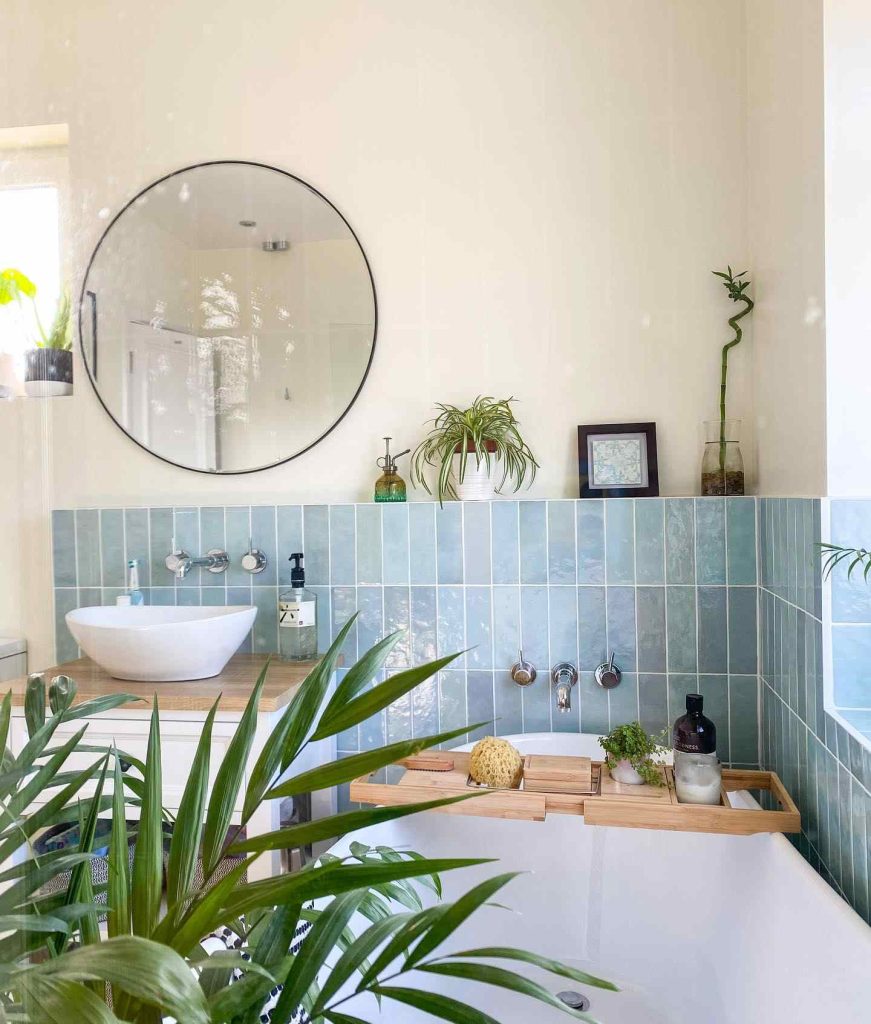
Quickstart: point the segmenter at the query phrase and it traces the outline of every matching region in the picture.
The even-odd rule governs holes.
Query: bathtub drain
[[[566,990],[558,993],[557,998],[570,1008],[582,1011],[587,1011],[590,1007],[590,1001],[586,996],[581,993],[576,991]]]

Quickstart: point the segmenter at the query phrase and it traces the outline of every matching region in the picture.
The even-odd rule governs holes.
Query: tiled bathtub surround
[[[819,550],[815,546],[820,540],[820,501],[813,499],[760,499],[761,729],[762,764],[777,771],[800,807],[804,831],[795,842],[813,866],[850,901],[869,923],[869,877],[871,873],[871,754],[823,709],[823,630]]]
[[[756,499],[696,499],[531,500],[449,504],[442,510],[434,503],[75,510],[53,512],[57,656],[63,661],[77,654],[62,618],[75,605],[112,603],[123,587],[126,558],[140,558],[147,602],[190,604],[255,603],[259,610],[249,649],[266,652],[277,650],[276,589],[289,583],[289,553],[305,550],[308,585],[319,594],[320,649],[355,609],[361,614],[346,653],[353,659],[386,632],[405,626],[409,634],[392,655],[389,670],[468,648],[441,676],[390,708],[382,718],[342,737],[339,749],[352,750],[427,731],[495,718],[498,733],[544,730],[600,731],[637,717],[651,730],[661,730],[683,710],[685,692],[700,689],[720,729],[722,757],[740,764],[757,764],[757,650]],[[162,564],[173,538],[190,553],[225,547],[233,563],[224,577],[197,570],[177,582]],[[557,714],[548,669],[562,659],[580,666],[570,714]],[[607,693],[594,684],[593,672],[611,648],[624,675],[621,687]],[[540,671],[536,684],[518,689],[507,672],[521,648]],[[267,571],[253,578],[239,568],[250,537],[270,557]]]
[[[834,696],[834,703],[844,717],[871,741],[871,572],[866,580],[861,565],[848,577],[849,560],[841,563],[831,576],[831,629]],[[851,499],[832,499],[829,504],[831,542],[846,547],[871,548],[871,500]]]

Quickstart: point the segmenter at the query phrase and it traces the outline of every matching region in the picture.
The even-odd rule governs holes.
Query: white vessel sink
[[[66,613],[66,621],[71,633],[85,654],[115,678],[152,682],[181,681],[208,678],[219,674],[242,643],[253,624],[257,611],[253,606],[183,607],[162,606],[107,607],[80,608]]]

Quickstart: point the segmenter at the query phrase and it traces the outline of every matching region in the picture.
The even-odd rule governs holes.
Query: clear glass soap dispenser
[[[300,552],[292,554],[288,560],[292,562],[291,579],[291,588],[279,594],[278,612],[279,622],[279,644],[281,657],[290,660],[313,660],[317,658],[317,595],[309,590],[305,589],[305,571],[303,565],[304,554]]]

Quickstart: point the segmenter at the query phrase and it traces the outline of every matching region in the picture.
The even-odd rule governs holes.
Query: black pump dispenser
[[[302,564],[304,557],[302,552],[290,554],[289,561],[293,563],[291,571],[291,584],[293,588],[304,587],[305,583],[305,570]]]
[[[713,722],[703,715],[703,695],[696,693],[691,693],[686,695],[686,714],[676,720],[673,731],[673,746],[675,751],[690,753],[712,754],[716,752],[716,728]]]

